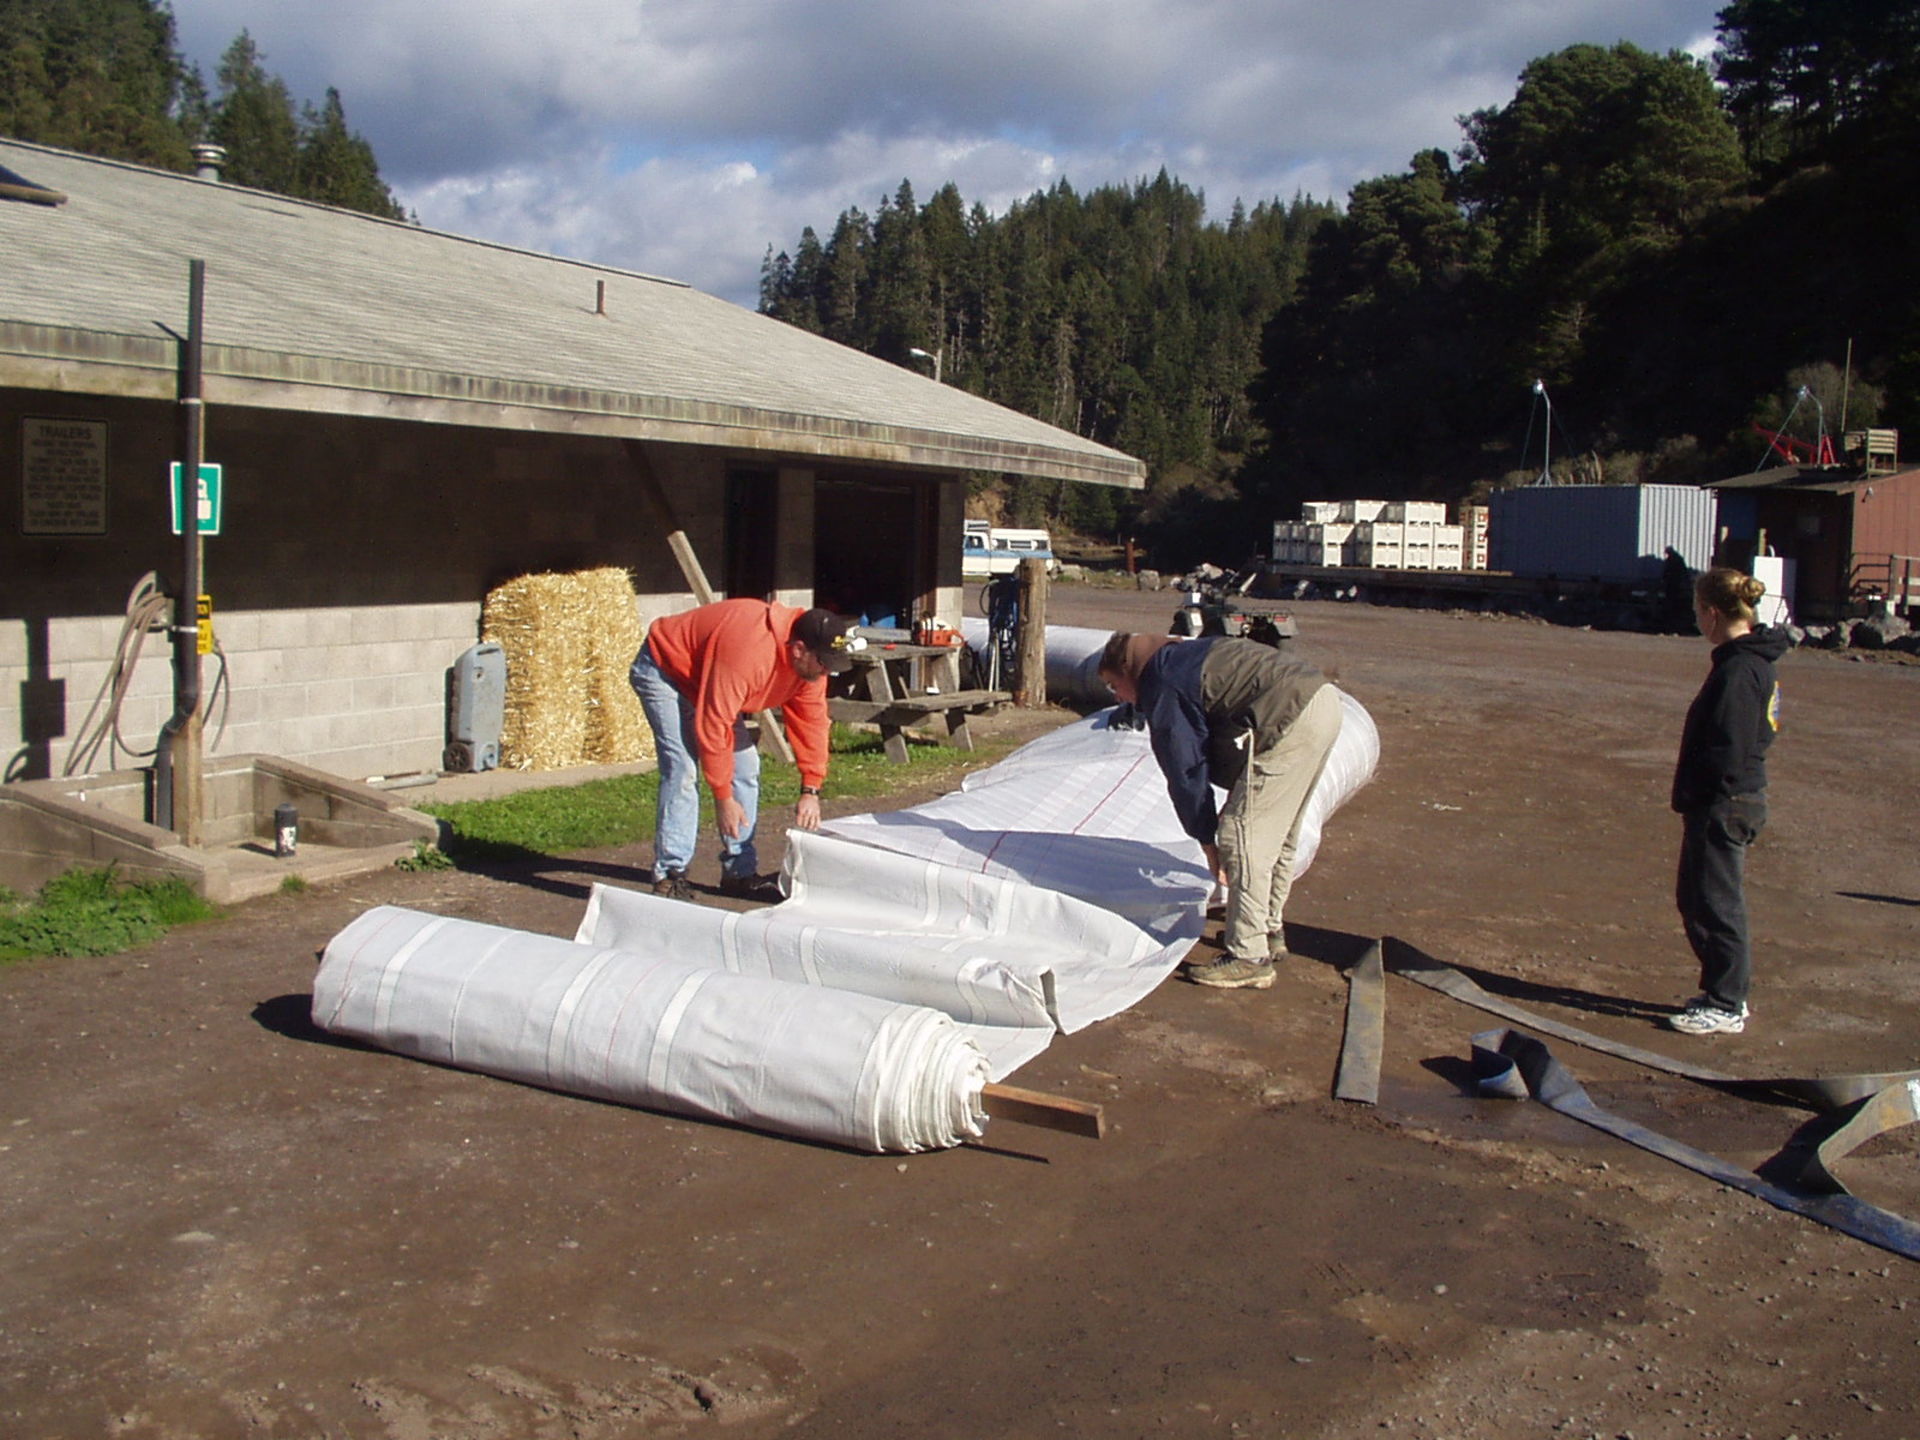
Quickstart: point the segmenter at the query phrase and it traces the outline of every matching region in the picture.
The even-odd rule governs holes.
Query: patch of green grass
[[[31,903],[11,896],[0,907],[0,962],[51,956],[94,956],[114,954],[158,937],[169,928],[214,917],[221,912],[178,878],[138,883],[124,882],[111,867],[103,870],[72,869],[49,881]]]
[[[278,887],[279,893],[283,895],[297,895],[305,893],[310,889],[310,884],[304,877],[297,874],[287,874],[281,881]]]
[[[616,847],[652,838],[658,792],[658,776],[650,772],[517,793],[488,800],[426,804],[418,808],[449,823],[446,850],[454,863],[496,861]],[[1002,752],[1007,746],[988,744],[967,756],[932,741],[910,741],[908,763],[899,766],[887,760],[879,734],[835,725],[830,736],[829,796],[836,799],[874,799],[918,783],[967,759],[976,763]],[[800,796],[797,768],[762,759],[761,808],[793,805]],[[711,796],[700,786],[703,824],[711,825]]]

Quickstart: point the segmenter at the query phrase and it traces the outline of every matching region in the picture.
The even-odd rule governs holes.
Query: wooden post
[[[1019,614],[1016,638],[1016,675],[1013,687],[1015,705],[1036,709],[1047,705],[1045,652],[1046,636],[1046,608],[1048,587],[1047,562],[1036,557],[1020,560],[1017,573],[1019,588]]]
[[[702,605],[713,603],[716,596],[693,548],[654,472],[643,441],[629,439],[623,442],[641,491],[655,509],[666,532],[667,543],[698,603]],[[761,711],[756,717],[760,727],[761,748],[787,764],[795,764],[795,758],[776,716],[770,711]]]

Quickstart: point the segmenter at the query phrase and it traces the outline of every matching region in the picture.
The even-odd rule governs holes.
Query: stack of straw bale
[[[523,770],[542,770],[589,764],[625,763],[653,758],[652,736],[626,676],[643,638],[630,574],[621,568],[607,567],[568,574],[538,574],[519,577],[489,592],[482,612],[483,639],[503,646],[507,676],[501,747],[502,767]]]

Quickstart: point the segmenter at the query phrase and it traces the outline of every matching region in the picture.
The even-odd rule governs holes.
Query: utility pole
[[[198,599],[203,587],[203,539],[200,531],[198,496],[204,448],[202,341],[206,265],[203,259],[189,261],[189,317],[179,383],[181,438],[177,504],[183,540],[181,588],[174,598],[173,626],[174,712],[161,731],[155,760],[155,822],[175,832],[189,849],[201,847],[204,837],[204,758],[201,701],[202,669],[199,651]]]

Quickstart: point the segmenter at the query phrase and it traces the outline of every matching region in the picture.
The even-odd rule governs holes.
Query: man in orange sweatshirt
[[[802,786],[794,824],[811,831],[820,825],[820,796],[828,766],[828,721],[824,677],[849,669],[864,640],[853,633],[857,621],[820,609],[805,610],[743,597],[717,602],[654,621],[629,673],[654,735],[660,780],[653,878],[655,892],[678,899],[693,898],[685,875],[698,843],[698,779],[704,777],[712,793],[722,840],[722,893],[750,898],[777,899],[780,893],[772,878],[758,876],[756,841],[760,758],[743,717],[768,709],[781,711],[798,766]]]

